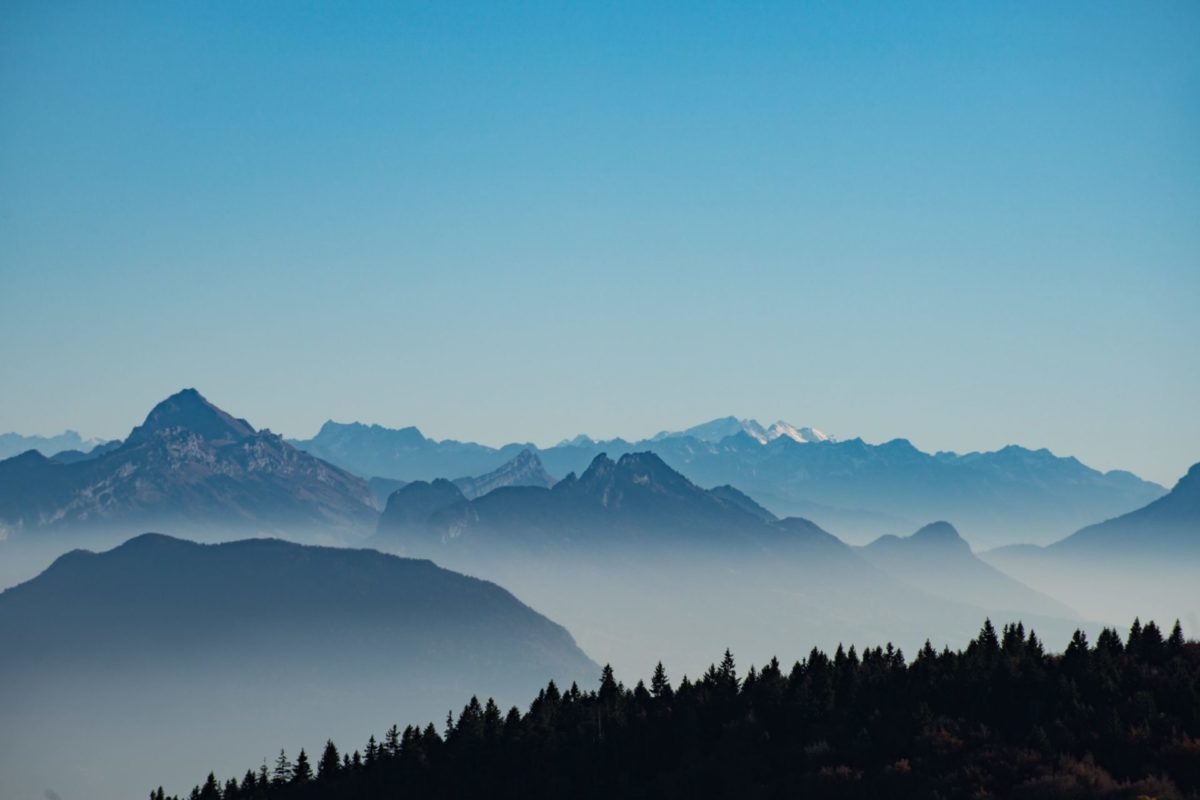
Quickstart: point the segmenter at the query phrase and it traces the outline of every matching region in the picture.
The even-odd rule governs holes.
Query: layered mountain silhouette
[[[951,519],[968,540],[990,546],[1021,541],[1050,542],[1066,531],[1143,506],[1166,493],[1164,488],[1123,471],[1101,473],[1072,458],[1016,446],[985,453],[925,453],[902,438],[874,446],[856,438],[839,442],[816,430],[779,423],[770,426],[731,417],[636,442],[618,439],[597,441],[583,435],[542,450],[521,443],[492,448],[472,443],[428,439],[415,428],[396,430],[358,424],[326,423],[314,439],[292,444],[358,474],[409,481],[493,471],[527,448],[538,455],[549,474],[582,473],[602,451],[615,459],[630,452],[650,451],[701,486],[734,485],[778,515],[807,517],[847,538],[865,543],[897,529],[915,528],[928,519]]]
[[[27,436],[15,433],[0,433],[0,459],[6,459],[30,450],[36,450],[47,456],[53,456],[65,452],[75,452],[81,455],[88,453],[96,447],[105,444],[101,439],[85,439],[75,430],[68,430],[56,436]]]
[[[987,561],[1024,582],[1108,621],[1139,614],[1144,618],[1175,616],[1200,626],[1200,593],[1196,589],[1196,575],[1200,573],[1200,464],[1193,465],[1168,494],[1135,511],[1085,527],[1049,546],[1016,545],[997,548],[980,554]]]
[[[627,453],[615,461],[601,453],[580,476],[570,474],[551,488],[536,486],[505,486],[471,500],[457,484],[444,480],[410,482],[391,496],[379,521],[376,541],[433,557],[445,554],[443,548],[480,552],[495,549],[528,548],[540,552],[594,551],[634,545],[642,550],[682,547],[686,553],[714,547],[748,551],[770,546],[787,547],[795,541],[793,531],[748,497],[729,486],[706,492],[669,467],[655,453]]]
[[[707,490],[697,486],[651,452],[635,452],[614,459],[599,454],[581,475],[569,474],[551,488],[509,486],[470,500],[450,480],[414,481],[391,494],[372,545],[496,580],[540,607],[552,609],[589,650],[613,654],[614,663],[629,668],[666,646],[686,669],[704,666],[696,661],[714,636],[747,652],[766,651],[771,641],[823,641],[839,628],[867,637],[886,625],[895,642],[916,648],[933,629],[952,642],[970,633],[981,615],[999,615],[1018,607],[1040,630],[1069,632],[1071,610],[1025,588],[974,558],[969,549],[936,558],[941,567],[970,571],[995,583],[953,600],[926,584],[929,574],[911,566],[889,570],[802,517],[781,519],[730,485]]]
[[[446,709],[475,693],[507,703],[522,701],[546,680],[591,682],[600,671],[563,629],[494,584],[450,572],[431,563],[360,550],[314,547],[267,539],[204,545],[148,533],[107,552],[72,551],[32,580],[0,593],[0,716],[0,761],[28,781],[15,796],[39,796],[50,785],[64,796],[110,797],[135,795],[146,758],[165,759],[167,779],[184,774],[188,762],[232,766],[244,751],[269,754],[284,730],[300,746],[318,747],[332,726],[349,734],[395,721],[443,721]],[[167,736],[148,720],[187,720]],[[72,752],[72,774],[63,774],[54,753]]]
[[[186,529],[207,525],[222,531],[287,532],[296,535],[314,529],[347,533],[371,529],[378,514],[365,480],[294,448],[267,430],[256,431],[250,424],[215,407],[193,389],[186,389],[159,403],[125,441],[88,458],[59,460],[31,450],[0,463],[0,539],[32,535],[43,529]]]
[[[984,608],[1001,609],[1013,615],[1030,612],[1066,617],[1073,617],[1076,613],[1063,604],[1017,581],[976,556],[968,544],[948,522],[940,521],[925,526],[906,537],[887,535],[858,550],[861,555],[877,567],[903,582],[924,588],[929,593],[955,601],[971,603]]]

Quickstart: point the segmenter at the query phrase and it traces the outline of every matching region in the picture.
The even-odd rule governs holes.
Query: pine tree
[[[986,661],[992,661],[1000,653],[999,641],[994,626],[988,617],[976,640],[979,651],[983,656]]]
[[[289,783],[292,777],[292,765],[285,752],[282,748],[277,758],[272,775],[272,783],[277,786]]]
[[[310,782],[313,778],[313,774],[309,760],[303,747],[299,753],[293,771],[292,783],[305,783]]]
[[[221,800],[221,790],[220,785],[217,781],[214,773],[210,772],[205,782],[200,789],[198,796],[200,800]]]
[[[374,735],[371,735],[364,751],[364,757],[365,763],[369,766],[375,763],[379,753],[379,749]]]
[[[615,702],[619,692],[613,671],[610,665],[606,664],[602,669],[602,673],[599,691],[599,698],[602,703],[606,705],[610,705]]]
[[[325,780],[332,779],[340,771],[341,765],[341,761],[337,748],[332,740],[328,740],[318,764],[318,777]]]
[[[1180,621],[1176,619],[1170,635],[1167,641],[1167,649],[1169,654],[1173,656],[1181,654],[1184,648],[1185,640]]]
[[[656,699],[669,699],[672,694],[672,689],[663,665],[660,660],[656,666],[652,677],[650,691],[652,696]]]
[[[383,749],[388,757],[394,757],[398,754],[400,747],[400,733],[397,725],[393,724],[388,730],[385,735],[385,741]]]
[[[724,653],[721,663],[717,671],[717,677],[722,688],[728,692],[736,693],[739,685],[734,658],[730,650],[727,648]]]
[[[1140,653],[1139,649],[1142,632],[1142,626],[1139,618],[1136,617],[1130,629],[1126,643],[1126,649],[1135,653]]]

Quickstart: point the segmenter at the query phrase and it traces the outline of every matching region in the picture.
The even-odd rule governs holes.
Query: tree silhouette
[[[293,767],[282,750],[269,781],[266,766],[222,787],[212,775],[189,795],[197,800],[369,800],[481,797],[499,800],[720,797],[913,798],[986,796],[1036,798],[1200,798],[1200,644],[1186,639],[1178,623],[1165,640],[1156,624],[1135,622],[1125,643],[1113,629],[1102,630],[1094,645],[1078,630],[1060,655],[1047,653],[1035,633],[1019,623],[1004,625],[999,636],[989,620],[963,651],[937,650],[927,641],[910,663],[896,647],[838,648],[832,658],[817,648],[785,670],[775,658],[759,668],[750,665],[740,680],[730,650],[695,683],[684,676],[672,692],[665,668],[657,663],[648,687],[639,680],[628,690],[606,666],[594,692],[573,685],[565,694],[551,681],[523,712],[470,698],[457,720],[450,714],[444,737],[430,724],[388,729],[381,747],[371,735],[364,760],[356,750],[349,758],[327,741],[314,782],[303,749]],[[151,800],[178,800],[154,791]]]

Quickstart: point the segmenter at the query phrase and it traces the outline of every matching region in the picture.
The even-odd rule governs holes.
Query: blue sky
[[[42,3],[13,1],[0,11],[0,431],[124,435],[161,396],[192,384],[228,410],[288,435],[310,435],[325,418],[417,425],[436,437],[552,442],[572,434],[640,436],[726,414],[792,421],[875,442],[903,435],[924,449],[990,449],[1017,441],[1171,483],[1200,456],[1200,5],[1195,3],[565,4]]]

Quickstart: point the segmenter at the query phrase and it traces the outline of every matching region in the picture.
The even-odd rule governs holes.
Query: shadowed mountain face
[[[91,458],[63,463],[31,451],[0,463],[0,538],[35,536],[43,529],[97,530],[157,527],[168,530],[211,528],[229,531],[256,532],[322,530],[346,534],[370,530],[377,514],[365,481],[294,448],[267,430],[259,431],[210,404],[196,390],[187,389],[158,404],[122,444]]]
[[[430,562],[397,558],[372,551],[309,547],[273,540],[249,540],[207,546],[147,533],[103,554],[79,551],[65,555],[35,579],[0,594],[0,719],[0,797],[39,796],[49,786],[65,797],[140,796],[145,759],[163,760],[179,779],[197,764],[238,766],[245,751],[268,754],[283,730],[313,752],[333,727],[355,734],[393,721],[442,720],[446,709],[475,693],[505,702],[521,701],[548,679],[591,681],[598,671],[563,628],[538,614],[498,586],[441,569]],[[60,752],[70,752],[80,775],[58,774]],[[148,720],[184,720],[167,736]]]
[[[652,550],[677,547],[680,556],[712,548],[739,550],[788,545],[793,538],[787,528],[775,525],[775,518],[747,497],[729,487],[707,492],[693,484],[650,452],[624,454],[617,462],[599,454],[581,476],[569,475],[552,487],[502,487],[471,501],[448,481],[413,482],[394,493],[380,519],[376,541],[434,557],[445,557],[446,546],[466,555],[527,548],[537,552],[594,552],[629,546]]]
[[[1031,610],[1024,618],[1041,630],[1069,633],[1068,610],[1026,590],[1023,602],[992,605],[994,597],[977,592],[978,606],[970,599],[948,599],[927,590],[910,572],[890,574],[807,519],[778,519],[741,492],[727,486],[705,491],[668,466],[655,453],[639,452],[613,459],[599,455],[580,476],[569,475],[551,488],[504,487],[470,501],[447,481],[415,482],[392,494],[372,544],[496,580],[565,622],[590,652],[602,653],[621,669],[644,668],[666,652],[686,671],[702,670],[714,639],[743,652],[769,654],[784,642],[825,642],[836,648],[834,636],[859,635],[865,641],[882,630],[896,643],[917,648],[932,631],[943,634],[947,643],[965,641],[981,616],[1015,607]],[[977,562],[957,534],[952,535],[964,550],[955,558],[1003,583],[1003,575]],[[1016,595],[1024,588],[1009,580]]]
[[[651,451],[701,486],[733,484],[778,514],[808,517],[849,539],[865,542],[883,534],[930,519],[952,519],[969,540],[988,545],[1025,541],[1050,542],[1063,531],[1135,509],[1161,496],[1165,489],[1125,472],[1100,473],[1071,458],[1058,457],[1048,451],[1011,446],[990,453],[924,453],[902,439],[872,446],[859,439],[836,441],[815,430],[777,424],[768,429],[750,420],[727,418],[676,433],[664,433],[644,442],[594,441],[584,435],[543,450],[515,444],[496,449],[470,443],[427,439],[416,429],[390,430],[378,426],[326,424],[314,439],[293,444],[358,474],[413,480],[485,472],[496,469],[527,447],[537,453],[548,472],[558,475],[582,471],[602,451],[615,458],[630,452]]]

